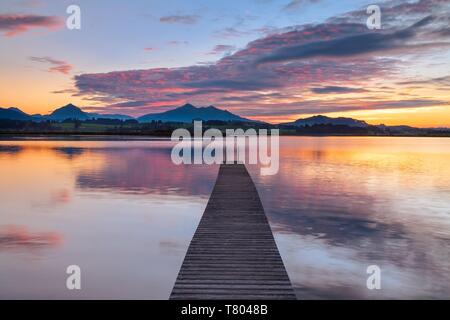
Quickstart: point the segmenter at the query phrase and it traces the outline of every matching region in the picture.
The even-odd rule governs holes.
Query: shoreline
[[[165,141],[171,141],[171,135],[160,135],[138,134],[127,134],[105,133],[23,133],[25,132],[17,133],[4,133],[0,132],[0,141],[29,140],[64,140],[68,141],[87,140],[98,140],[102,141],[113,140],[120,140]],[[353,134],[299,134],[295,135],[291,134],[280,134],[279,137],[384,137],[415,138],[450,138],[450,135],[393,135]]]

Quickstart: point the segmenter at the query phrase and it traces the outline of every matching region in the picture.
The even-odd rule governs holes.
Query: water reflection
[[[66,298],[70,299],[113,298],[165,299],[169,296],[188,245],[203,211],[216,178],[218,167],[186,167],[173,165],[170,158],[171,143],[167,141],[139,141],[0,141],[0,195],[2,205],[0,209],[0,263],[2,267],[0,274],[0,298]],[[65,289],[67,265],[78,264],[82,271],[83,290],[75,292]]]
[[[252,175],[256,181],[290,276],[296,286],[299,298],[450,298],[450,169],[447,164],[450,159],[450,143],[449,139],[371,138],[283,138],[281,145],[280,171],[278,175],[261,177],[256,169],[252,168]],[[377,263],[382,269],[382,291],[371,291],[366,288],[366,267]]]
[[[170,159],[171,142],[166,141],[6,141],[0,142],[0,195],[2,205],[0,209],[0,298],[168,298],[187,247],[203,211],[216,178],[218,166],[173,165]],[[281,142],[280,172],[274,176],[260,176],[259,167],[248,166],[256,183],[291,279],[300,298],[450,298],[450,140],[418,138],[294,138],[282,137]],[[81,292],[65,291],[65,268],[71,264],[80,264],[86,284]],[[382,291],[369,291],[366,287],[366,268],[373,263],[382,268]]]
[[[24,149],[20,146],[16,145],[0,145],[0,154],[7,154],[11,155],[16,154],[22,151]]]
[[[60,245],[62,241],[62,236],[55,232],[33,232],[29,231],[26,227],[22,226],[12,225],[6,226],[0,226],[0,250],[33,250],[45,247],[50,247]]]
[[[78,173],[76,181],[77,187],[84,189],[110,189],[116,192],[135,193],[152,193],[186,195],[202,195],[208,198],[211,190],[211,184],[201,182],[214,181],[218,167],[207,168],[202,166],[179,166],[173,165],[170,159],[170,149],[136,148],[131,149],[117,148],[115,149],[96,149],[92,151],[96,157],[104,157],[105,166],[93,168],[84,168]]]
[[[67,157],[68,159],[72,159],[83,154],[85,151],[85,149],[77,147],[70,147],[58,146],[51,149],[58,153]]]

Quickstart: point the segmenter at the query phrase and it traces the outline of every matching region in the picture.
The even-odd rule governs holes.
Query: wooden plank
[[[274,239],[256,188],[244,164],[222,164],[220,168],[216,183],[202,218],[190,244],[173,289],[170,299],[181,299],[185,300],[194,299],[256,299],[260,300],[277,299],[295,299],[296,297]]]

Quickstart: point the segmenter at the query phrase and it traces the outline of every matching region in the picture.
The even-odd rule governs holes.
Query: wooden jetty
[[[277,299],[296,299],[296,297],[274,239],[256,188],[244,164],[221,164],[217,180],[202,218],[190,244],[173,289],[170,299],[180,299],[184,300],[195,299],[260,299],[264,300]]]

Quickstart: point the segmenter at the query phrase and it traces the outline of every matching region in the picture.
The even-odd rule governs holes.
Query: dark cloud
[[[1,14],[0,15],[0,31],[3,31],[4,36],[9,37],[15,36],[21,33],[27,32],[29,30],[35,28],[45,28],[53,30],[57,29],[63,26],[63,23],[60,18],[53,16],[29,15],[2,14]]]
[[[450,74],[446,76],[440,77],[423,80],[414,80],[398,82],[398,84],[405,85],[426,85],[430,84],[437,85],[450,86]]]
[[[291,0],[290,2],[283,7],[283,9],[288,11],[300,9],[303,5],[310,3],[317,3],[321,0]]]
[[[184,86],[194,88],[213,88],[230,89],[234,91],[243,91],[260,90],[264,88],[273,88],[278,86],[276,83],[268,81],[251,79],[245,80],[216,79],[215,80],[211,80],[195,82],[191,82],[184,84]]]
[[[213,55],[220,54],[231,54],[232,51],[236,50],[236,47],[232,45],[227,45],[219,44],[221,45],[217,45],[208,53]]]
[[[400,28],[406,25],[411,24],[420,19],[430,15],[445,17],[448,13],[448,6],[450,0],[417,0],[413,1],[397,0],[387,1],[376,4],[380,6],[382,17],[382,29]],[[365,24],[368,17],[366,10],[368,6],[364,6],[356,10],[351,11],[339,16],[329,18],[327,22],[340,23],[354,23]],[[447,25],[449,24],[444,22],[443,25]]]
[[[258,64],[289,61],[313,58],[318,57],[349,57],[371,53],[382,52],[398,49],[408,49],[408,45],[417,48],[417,45],[410,45],[407,41],[414,38],[421,27],[425,26],[433,21],[433,17],[429,16],[419,21],[410,27],[390,33],[374,32],[368,32],[330,40],[310,42],[310,43],[281,48],[261,58],[257,62]]]
[[[51,91],[51,93],[56,94],[76,94],[77,92],[77,90],[70,88],[72,89],[64,89]]]
[[[246,36],[251,34],[254,32],[251,30],[245,30],[239,29],[235,27],[226,27],[226,28],[216,31],[215,33],[218,37],[223,38],[232,38]]]
[[[160,17],[159,21],[163,23],[174,24],[185,24],[190,25],[194,24],[199,20],[200,16],[196,15],[168,15],[170,16],[166,16]]]
[[[313,92],[317,94],[321,94],[338,93],[355,93],[366,92],[367,90],[360,88],[343,87],[337,86],[326,86],[324,87],[314,87],[310,89]]]
[[[221,97],[221,101],[225,103],[230,102],[248,102],[261,101],[265,99],[267,99],[286,98],[283,94],[276,92],[272,93],[264,94],[242,95],[226,96],[222,98]]]
[[[445,27],[441,29],[436,31],[437,34],[441,36],[448,37],[450,37],[450,27]]]

